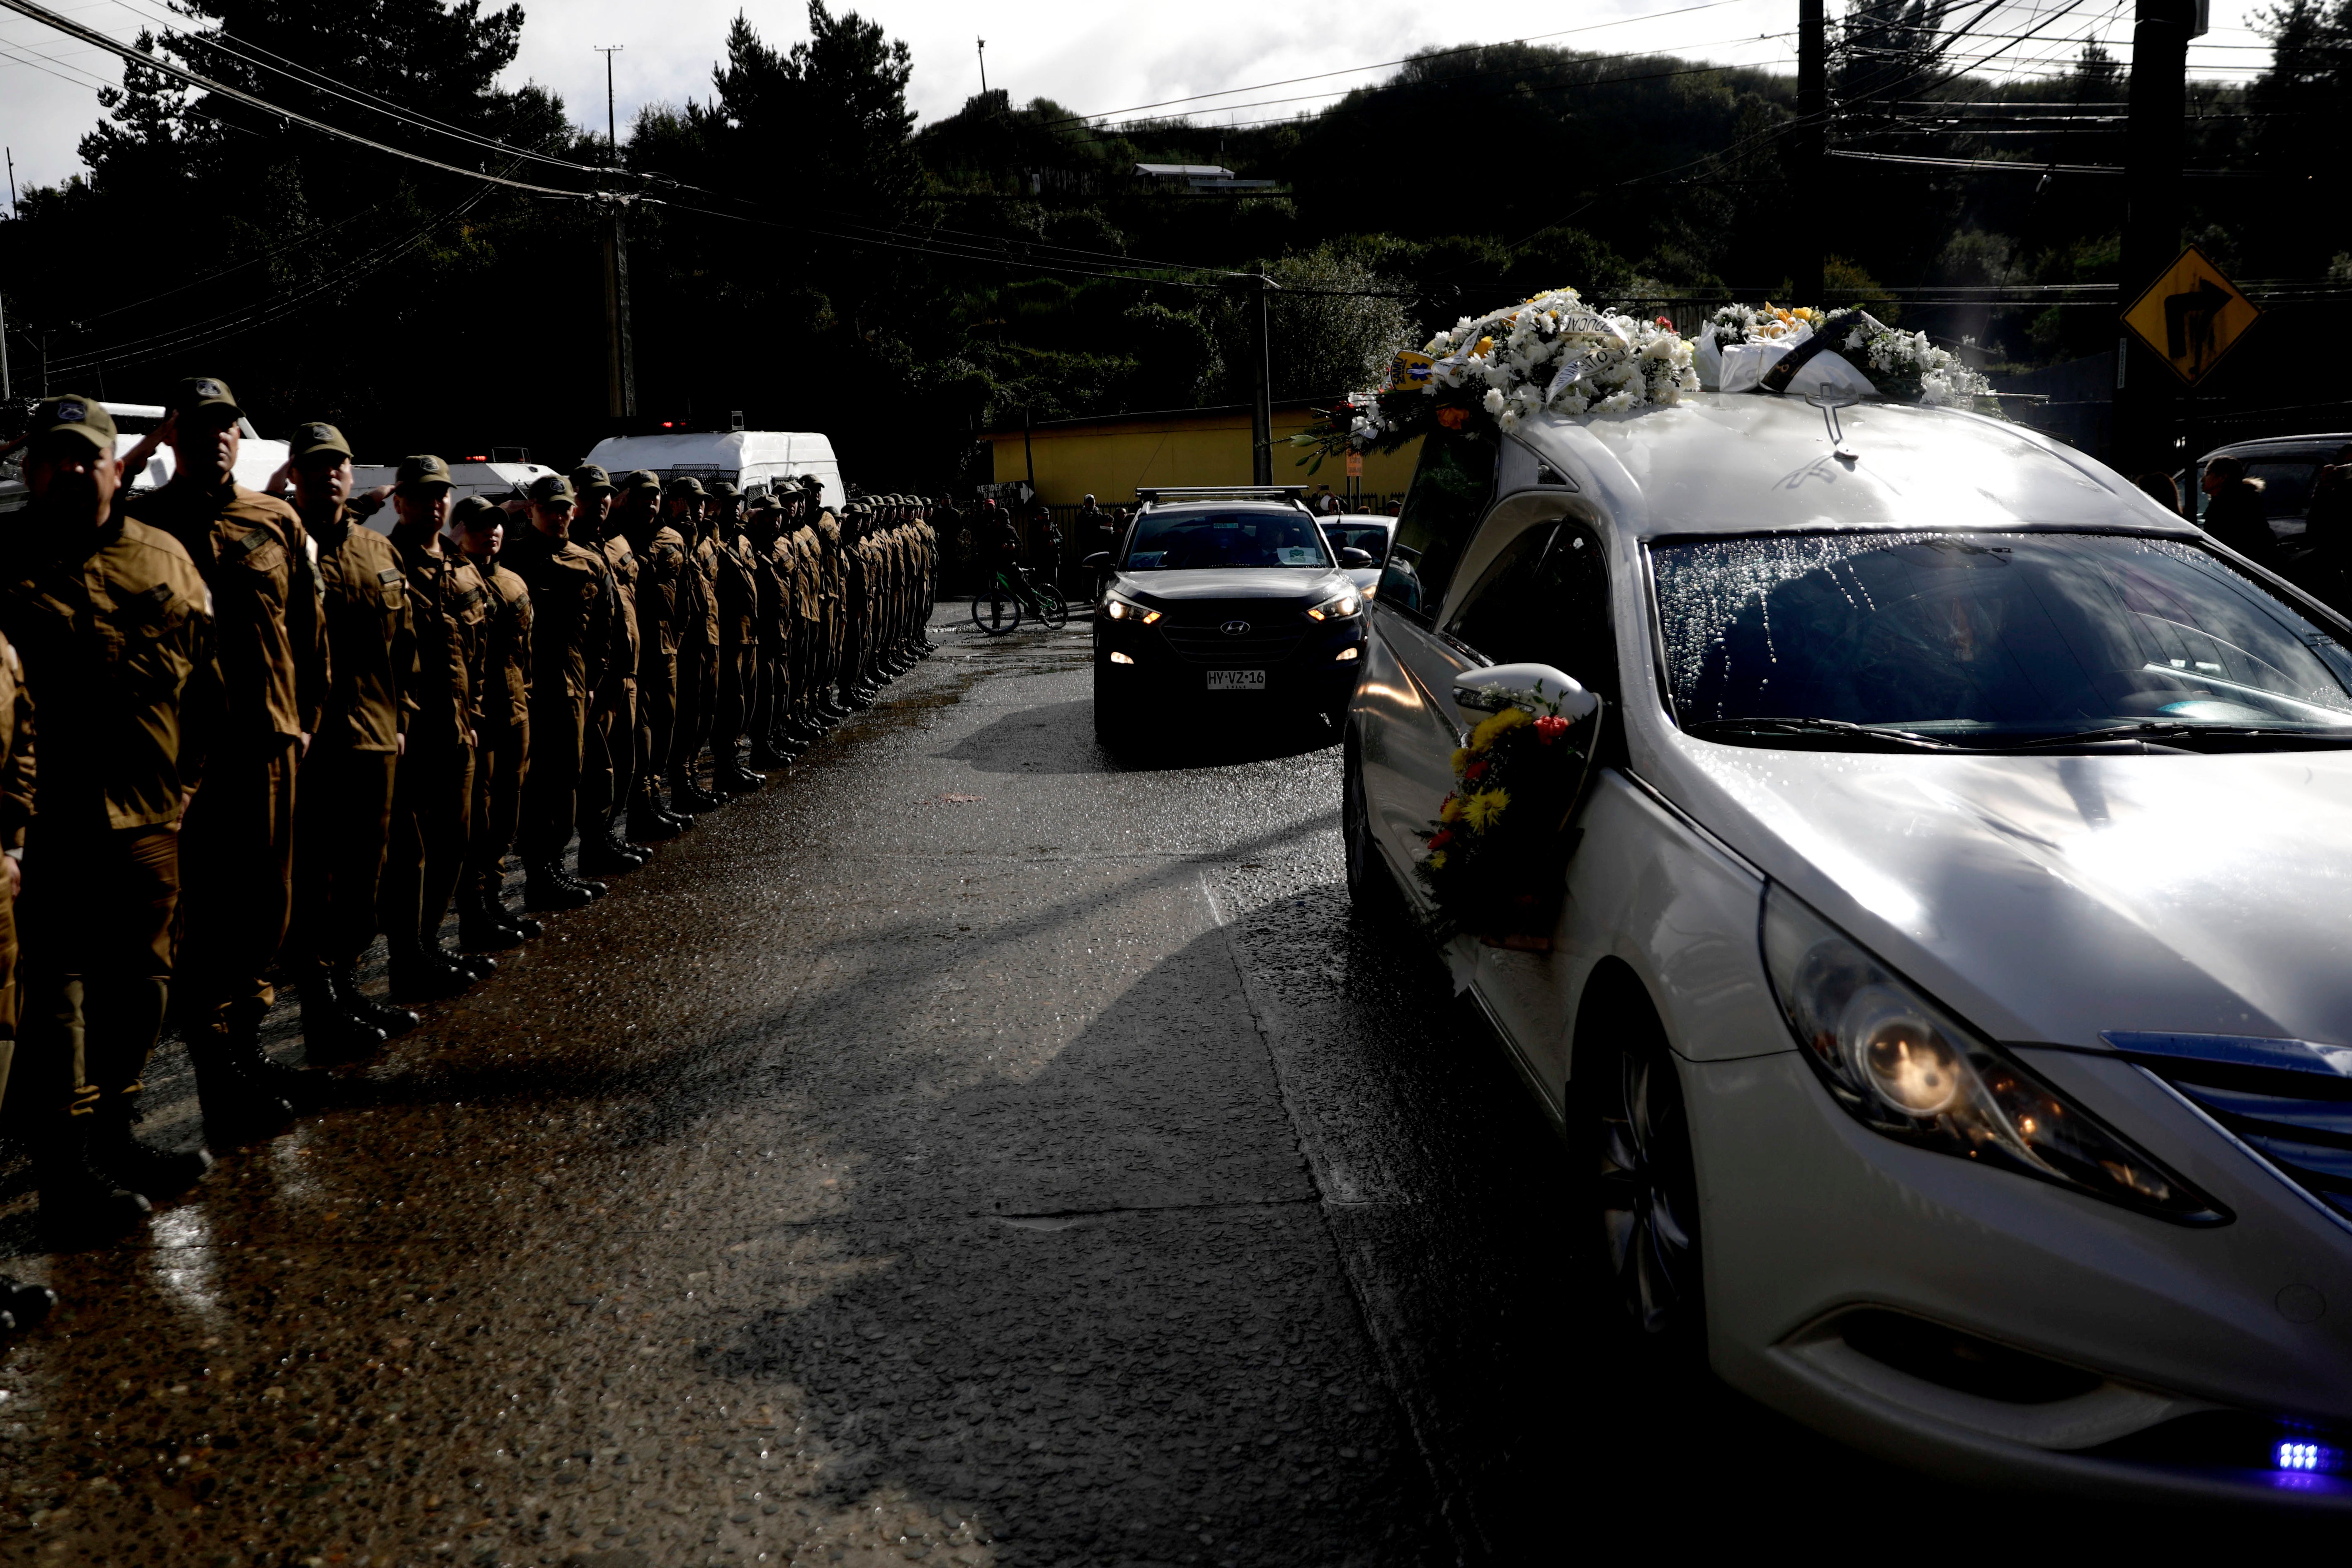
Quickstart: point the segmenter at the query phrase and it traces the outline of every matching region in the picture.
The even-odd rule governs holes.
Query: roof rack
[[[1136,492],[1140,502],[1153,502],[1164,499],[1193,500],[1209,499],[1253,499],[1299,500],[1307,488],[1303,485],[1267,486],[1139,487]]]

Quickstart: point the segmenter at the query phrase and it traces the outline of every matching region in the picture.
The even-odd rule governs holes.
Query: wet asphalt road
[[[232,1153],[140,1244],[59,1258],[32,1254],[21,1190],[0,1216],[15,1269],[55,1283],[68,1305],[0,1364],[0,1555],[12,1561],[142,1563],[1445,1563],[1546,1561],[1661,1513],[1754,1525],[1811,1517],[1824,1472],[1897,1506],[1951,1503],[1698,1381],[1640,1385],[1574,1260],[1565,1151],[1433,961],[1349,914],[1338,842],[1339,752],[1326,735],[1220,734],[1216,754],[1115,760],[1093,742],[1083,633],[988,641],[963,633],[767,792],[725,809],[344,1081],[348,1101],[267,1146]],[[185,1068],[169,1047],[151,1076],[159,1142],[197,1137]]]

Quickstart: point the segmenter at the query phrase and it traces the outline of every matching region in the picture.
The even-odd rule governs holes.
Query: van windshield
[[[1312,518],[1303,511],[1267,509],[1256,510],[1153,509],[1140,516],[1124,565],[1129,572],[1236,567],[1299,568],[1328,567],[1334,563]]]
[[[1814,744],[1881,740],[1854,731],[1900,731],[1946,744],[1994,747],[2087,738],[2095,731],[2193,744],[2228,733],[2352,743],[2352,655],[2336,632],[2196,543],[2173,539],[2077,534],[1975,533],[1790,534],[1662,542],[1652,547],[1668,686],[1682,728],[1714,739],[1756,744]]]

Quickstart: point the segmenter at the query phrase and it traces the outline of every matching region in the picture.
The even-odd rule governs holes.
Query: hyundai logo
[[[1219,629],[1226,635],[1238,636],[1245,634],[1251,630],[1251,623],[1244,620],[1235,619],[1223,622]]]

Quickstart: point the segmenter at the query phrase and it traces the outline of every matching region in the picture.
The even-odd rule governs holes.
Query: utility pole
[[[1794,174],[1799,191],[1811,192],[1823,188],[1827,116],[1825,0],[1799,0],[1797,110],[1799,126],[1793,140]],[[1826,231],[1821,221],[1803,221],[1795,226],[1800,250],[1793,259],[1793,302],[1834,309],[1836,303],[1826,299]],[[1815,220],[1828,208],[1812,208]]]
[[[610,162],[617,166],[617,146],[613,56],[624,49],[626,46],[592,46],[592,50],[605,54],[607,68],[608,102],[608,153]]]
[[[1279,287],[1264,272],[1262,268],[1252,279],[1254,297],[1249,310],[1252,332],[1250,373],[1254,387],[1252,437],[1252,485],[1272,486],[1273,477],[1269,310],[1270,294]]]
[[[625,223],[625,203],[615,196],[604,196],[604,319],[606,341],[607,411],[615,434],[624,434],[637,414],[634,372],[628,265]]]
[[[988,91],[985,71],[985,38],[977,38],[977,47],[983,98]]]
[[[13,147],[6,149],[6,161],[12,219],[17,216],[17,199],[13,171]]]
[[[2179,193],[2185,141],[2186,53],[2189,40],[2200,28],[2199,0],[2137,0],[2126,119],[2126,211],[2121,251],[2117,310],[2128,309],[2173,261],[2179,251]],[[2179,394],[2169,371],[2152,352],[2126,331],[2119,332],[2113,461],[2128,472],[2153,468],[2169,472],[2173,467]]]
[[[9,374],[6,346],[6,326],[5,311],[5,299],[0,299],[0,403],[6,403],[13,395]]]

